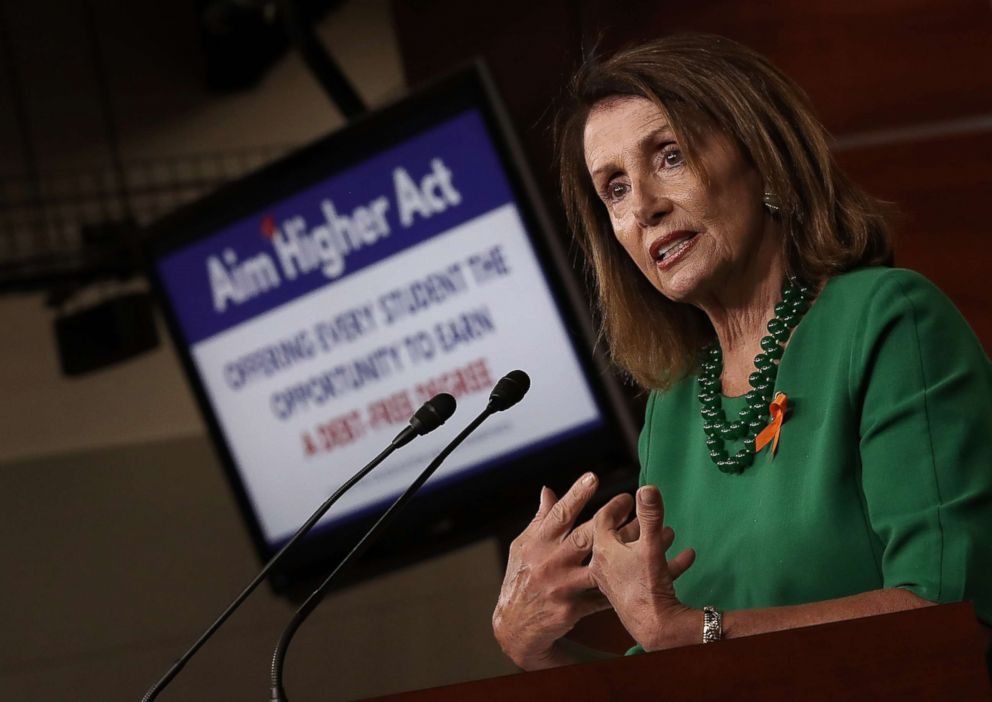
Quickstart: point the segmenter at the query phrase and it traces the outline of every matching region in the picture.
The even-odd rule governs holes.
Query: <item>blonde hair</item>
[[[590,110],[599,102],[615,97],[636,96],[651,100],[664,109],[690,169],[702,135],[715,130],[729,138],[762,177],[767,188],[779,199],[787,274],[812,282],[861,266],[891,265],[891,241],[882,203],[866,194],[843,174],[830,153],[827,136],[802,89],[759,54],[731,40],[711,35],[681,33],[625,50],[605,60],[590,59],[579,69],[570,86],[568,107],[560,111],[555,129],[563,200],[568,222],[583,250],[595,282],[601,328],[614,361],[644,388],[664,389],[694,370],[700,349],[715,336],[709,321],[697,308],[667,300],[646,279],[615,239],[608,214],[594,188],[584,160],[583,132]]]

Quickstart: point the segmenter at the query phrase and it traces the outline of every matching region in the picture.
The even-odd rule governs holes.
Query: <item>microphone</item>
[[[224,611],[143,697],[141,702],[151,702],[171,681],[202,646],[230,616],[283,558],[287,552],[303,538],[338,499],[393,452],[418,436],[426,434],[442,425],[455,411],[456,403],[453,395],[442,393],[430,399],[416,411],[409,421],[409,425],[402,430],[383,451],[347,481],[313,513],[294,535],[266,564],[251,582],[228,606]]]
[[[295,633],[324,596],[333,580],[353,559],[362,555],[375,541],[396,515],[440,466],[447,456],[491,415],[509,408],[518,403],[529,389],[530,380],[526,373],[515,369],[499,380],[490,395],[486,408],[460,433],[449,443],[408,488],[386,511],[313,593],[304,602],[296,612],[285,629],[274,651],[270,673],[271,679],[270,698],[271,702],[288,702],[283,684],[283,670],[286,653]]]
[[[497,382],[489,397],[489,405],[495,411],[502,411],[518,403],[530,388],[530,378],[523,370],[514,370],[507,374]]]
[[[457,403],[451,394],[442,393],[437,395],[420,407],[409,421],[409,425],[402,430],[393,440],[391,444],[394,448],[402,447],[418,436],[424,435],[437,428],[453,415]]]

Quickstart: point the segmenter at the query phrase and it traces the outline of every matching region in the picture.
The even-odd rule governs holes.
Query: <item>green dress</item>
[[[815,602],[882,588],[901,587],[934,602],[973,601],[980,619],[992,623],[992,367],[975,335],[951,302],[922,276],[907,270],[871,267],[832,278],[796,328],[781,360],[774,391],[787,393],[790,411],[782,427],[776,455],[767,446],[742,474],[722,474],[707,455],[695,377],[686,378],[666,392],[651,394],[640,441],[641,483],[658,485],[663,497],[666,522],[677,535],[669,556],[691,546],[698,552],[694,565],[675,583],[678,596],[687,606],[737,610]],[[726,415],[732,418],[743,405],[743,397],[722,399]],[[741,443],[727,442],[732,455]]]

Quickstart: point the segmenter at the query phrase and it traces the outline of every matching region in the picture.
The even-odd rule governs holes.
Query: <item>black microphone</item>
[[[442,392],[430,399],[415,412],[409,423],[390,443],[383,451],[347,481],[315,511],[293,536],[268,562],[245,589],[232,601],[224,611],[143,697],[141,702],[150,702],[164,689],[194,655],[264,579],[292,547],[303,538],[338,499],[394,451],[410,442],[414,437],[426,434],[440,426],[453,415],[456,405],[454,396]]]
[[[414,414],[409,423],[392,441],[392,447],[397,448],[404,446],[417,436],[424,435],[437,428],[453,415],[457,403],[451,394],[442,393],[437,395],[420,407]]]
[[[486,408],[460,433],[451,441],[406,490],[385,512],[323,582],[307,599],[296,612],[285,629],[274,651],[270,673],[271,679],[270,698],[271,702],[287,702],[283,681],[283,670],[286,653],[295,633],[324,596],[333,580],[355,558],[360,556],[370,547],[393,518],[440,466],[447,456],[492,414],[507,409],[520,401],[530,387],[530,380],[526,373],[515,369],[499,380],[491,393]]]
[[[495,411],[502,411],[518,403],[530,388],[530,378],[523,370],[514,370],[507,374],[499,380],[490,395],[489,406]]]

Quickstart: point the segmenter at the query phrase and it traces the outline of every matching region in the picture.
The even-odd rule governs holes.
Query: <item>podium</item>
[[[375,702],[497,702],[674,701],[761,700],[765,702],[807,700],[864,700],[875,702],[919,700],[992,701],[992,691],[985,662],[985,635],[977,623],[971,603],[960,603],[857,619],[645,654],[374,698]]]

